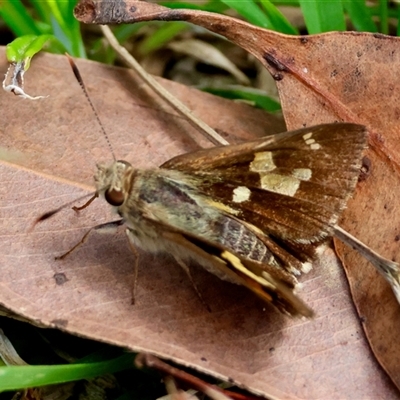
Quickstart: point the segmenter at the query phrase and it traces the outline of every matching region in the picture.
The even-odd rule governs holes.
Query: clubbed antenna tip
[[[96,110],[90,98],[87,90],[85,86],[82,78],[78,68],[73,59],[70,55],[66,53],[67,58],[76,79],[81,87],[90,106],[93,112],[101,130],[106,140],[108,145],[114,161],[116,160],[116,159],[111,143],[102,123]]]

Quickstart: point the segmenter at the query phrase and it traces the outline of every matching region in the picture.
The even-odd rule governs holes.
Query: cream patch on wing
[[[244,186],[238,186],[240,187],[236,187],[233,191],[233,196],[232,201],[236,203],[241,203],[250,199],[251,193],[250,189]]]
[[[272,152],[268,151],[264,151],[266,152],[260,152],[255,154],[254,160],[250,163],[250,171],[255,172],[268,172],[273,170],[277,167],[276,166],[273,161],[273,159]]]
[[[293,177],[297,178],[303,181],[307,181],[311,179],[312,175],[312,173],[311,169],[307,168],[297,168],[292,171],[292,173]]]
[[[254,159],[250,164],[250,171],[257,172],[260,176],[260,184],[261,188],[273,192],[289,196],[294,196],[299,188],[301,180],[309,180],[311,177],[311,169],[301,168],[292,170],[292,176],[288,176],[270,173],[277,168],[273,160],[273,152],[267,151],[255,153]],[[249,192],[247,199],[246,197],[247,192],[241,187],[235,189],[233,201],[239,203],[246,200],[251,196]],[[311,133],[305,135],[310,141]],[[236,189],[239,193],[235,193]]]
[[[317,143],[312,137],[313,133],[311,132],[308,133],[303,135],[303,138],[305,142],[310,148],[312,150],[317,150],[321,148],[320,144]]]
[[[266,174],[260,176],[261,185],[262,189],[268,190],[277,193],[289,196],[294,196],[299,188],[301,180],[292,176],[286,176],[275,174]]]

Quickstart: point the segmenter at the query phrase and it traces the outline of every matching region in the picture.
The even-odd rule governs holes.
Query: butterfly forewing
[[[335,224],[349,197],[355,188],[361,165],[361,155],[366,146],[366,131],[361,125],[339,123],[313,127],[276,135],[274,140],[269,137],[247,142],[245,150],[242,144],[211,149],[213,153],[207,161],[205,150],[177,157],[164,164],[162,168],[177,169],[188,172],[202,179],[198,189],[216,202],[228,206],[235,211],[236,216],[256,226],[265,232],[285,240],[302,243],[316,242],[331,234],[331,227]]]

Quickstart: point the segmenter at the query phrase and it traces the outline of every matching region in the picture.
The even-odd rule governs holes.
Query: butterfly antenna
[[[397,300],[400,304],[400,265],[393,261],[384,258],[356,238],[337,225],[333,227],[335,236],[350,247],[356,250],[366,259],[373,264],[373,265],[384,278],[388,281],[391,286]]]
[[[66,54],[68,60],[74,74],[85,95],[86,98],[93,112],[103,134],[108,144],[110,150],[113,157],[114,161],[116,161],[116,159],[111,143],[102,123],[96,110],[90,98],[87,90],[85,86],[82,78],[78,68],[73,59],[69,54]]]

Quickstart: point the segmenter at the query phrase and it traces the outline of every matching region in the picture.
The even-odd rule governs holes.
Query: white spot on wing
[[[304,262],[301,267],[301,271],[306,274],[310,272],[312,269],[313,268],[312,263],[308,262]]]
[[[321,257],[324,253],[328,246],[324,243],[320,245],[316,248],[315,252],[316,251],[317,256]]]
[[[296,193],[300,185],[300,180],[294,177],[290,176],[286,176],[275,174],[267,174],[261,177],[261,187],[266,190],[285,195],[290,196],[294,196]]]
[[[292,175],[296,178],[297,178],[303,181],[307,181],[311,179],[312,175],[312,173],[311,169],[307,168],[297,168],[292,171]]]
[[[316,143],[315,139],[312,138],[313,133],[311,132],[308,133],[303,135],[303,138],[305,142],[310,148],[312,150],[318,150],[322,147],[317,143]]]
[[[255,172],[268,172],[273,170],[277,167],[276,166],[273,161],[272,152],[268,151],[264,151],[266,152],[260,152],[255,154],[255,158],[254,159],[250,164],[250,171]]]
[[[237,203],[241,203],[245,201],[249,200],[251,193],[250,189],[244,186],[239,186],[233,190],[233,202]]]

